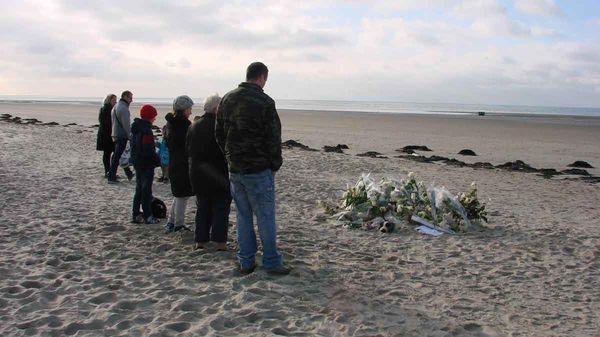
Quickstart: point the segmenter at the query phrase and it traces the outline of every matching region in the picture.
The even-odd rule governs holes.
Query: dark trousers
[[[106,177],[107,176],[110,169],[110,162],[111,158],[112,150],[104,150],[102,159],[105,173]]]
[[[197,195],[196,196],[197,209],[195,219],[195,242],[206,242],[210,241],[222,243],[227,241],[228,222],[230,210],[231,198],[227,197],[208,197]]]
[[[119,166],[119,161],[126,147],[127,143],[127,139],[117,139],[115,142],[115,150],[112,156],[108,177],[108,178],[112,180],[116,179],[116,173]]]
[[[135,192],[133,200],[133,204],[132,217],[134,218],[141,213],[145,219],[152,215],[151,207],[152,197],[152,188],[154,173],[154,168],[135,168],[136,176],[136,185]],[[143,212],[140,212],[140,205],[143,211]]]

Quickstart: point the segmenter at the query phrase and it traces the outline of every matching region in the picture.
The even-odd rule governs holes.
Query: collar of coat
[[[262,88],[257,84],[248,82],[243,82],[238,86],[241,87],[254,90],[261,92],[264,92]]]

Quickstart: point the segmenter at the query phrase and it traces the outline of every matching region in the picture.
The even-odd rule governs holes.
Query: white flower
[[[415,176],[415,173],[413,172],[409,172],[408,174],[408,178],[411,180],[413,180]]]
[[[477,185],[475,181],[473,181],[470,186],[472,189],[476,189],[477,187]]]

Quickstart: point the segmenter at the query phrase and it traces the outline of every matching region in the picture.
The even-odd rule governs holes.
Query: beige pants
[[[174,197],[171,207],[167,223],[173,223],[176,227],[185,226],[185,212],[187,204],[189,197]]]

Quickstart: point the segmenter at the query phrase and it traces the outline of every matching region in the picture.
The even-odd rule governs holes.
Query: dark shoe
[[[216,244],[216,250],[219,251],[227,251],[227,246],[226,242],[219,242],[217,243]]]
[[[174,230],[175,225],[174,224],[169,222],[170,223],[166,223],[164,227],[164,233],[167,234],[172,233]]]
[[[113,179],[109,178],[107,180],[108,184],[118,184],[120,181],[116,178]]]
[[[135,176],[133,172],[131,170],[127,170],[125,171],[128,181],[131,181],[134,177]]]
[[[254,272],[256,267],[256,265],[251,266],[253,267],[245,268],[241,267],[241,265],[238,266],[239,272],[243,275],[248,275]]]
[[[194,246],[194,250],[201,250],[206,248],[206,244],[203,242],[196,242]]]
[[[131,219],[131,223],[133,223],[140,224],[144,222],[143,216],[140,214],[133,216],[132,221]]]
[[[292,268],[288,267],[286,267],[282,265],[282,266],[279,267],[274,269],[267,269],[267,272],[269,275],[280,276],[288,275],[291,272]]]
[[[180,226],[176,226],[173,228],[173,232],[177,232],[183,230],[187,231],[191,231],[192,230],[188,227],[184,225]]]

